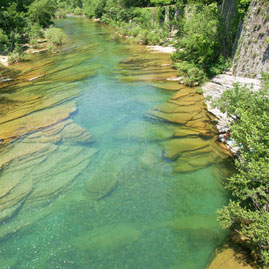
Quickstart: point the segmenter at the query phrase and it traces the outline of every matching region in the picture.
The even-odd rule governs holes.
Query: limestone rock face
[[[249,77],[254,78],[260,78],[262,72],[269,72],[269,50],[268,43],[267,39],[269,30],[269,22],[268,18],[269,8],[267,2],[255,0],[251,2],[247,15],[244,19],[243,29],[242,29],[236,53],[234,57],[233,68],[233,74],[237,76]]]

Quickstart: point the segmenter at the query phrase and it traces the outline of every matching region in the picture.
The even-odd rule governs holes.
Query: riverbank
[[[225,142],[224,136],[227,132],[229,130],[229,126],[234,119],[228,116],[227,113],[222,113],[219,109],[212,106],[212,102],[213,102],[219,99],[226,89],[232,89],[234,84],[238,83],[241,85],[251,88],[255,91],[261,87],[261,82],[259,79],[255,79],[243,77],[233,76],[231,72],[226,72],[215,77],[210,81],[206,83],[202,86],[203,94],[205,98],[205,102],[207,106],[208,111],[213,114],[217,118],[216,125],[219,131],[220,135],[220,141]],[[239,148],[231,143],[229,147],[233,154],[236,154]]]

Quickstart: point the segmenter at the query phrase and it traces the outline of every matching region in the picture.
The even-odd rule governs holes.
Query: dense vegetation
[[[48,28],[52,23],[52,19],[56,10],[56,4],[54,0],[22,0],[18,1],[6,0],[0,0],[0,54],[10,54],[10,61],[16,61],[21,57],[22,53],[25,48],[25,44],[29,42],[32,46],[37,44],[37,40],[43,37],[45,33],[44,28]]]
[[[241,244],[249,249],[255,260],[262,266],[269,266],[269,231],[268,227],[269,221],[269,154],[269,128],[268,124],[269,120],[269,75],[264,75],[262,88],[258,91],[254,92],[250,89],[236,85],[233,89],[225,91],[218,102],[219,108],[231,115],[236,115],[236,119],[231,126],[231,137],[241,149],[239,151],[240,157],[235,163],[237,171],[233,176],[227,179],[226,186],[231,192],[234,198],[227,206],[219,211],[220,216],[219,219],[225,229],[230,228],[234,233],[234,239]]]

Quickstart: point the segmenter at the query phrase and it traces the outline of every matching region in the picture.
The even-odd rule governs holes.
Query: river
[[[206,268],[216,248],[222,244],[225,234],[216,221],[216,210],[226,204],[228,197],[221,183],[231,169],[229,155],[218,141],[212,115],[208,114],[201,94],[196,93],[196,89],[181,86],[176,82],[166,79],[176,75],[168,55],[159,53],[149,53],[143,46],[132,44],[118,38],[110,27],[91,22],[84,18],[69,18],[56,21],[57,26],[62,28],[67,35],[67,40],[59,53],[52,55],[45,52],[34,56],[32,62],[21,63],[14,72],[9,74],[15,79],[0,89],[0,155],[0,268],[140,268],[198,268]]]

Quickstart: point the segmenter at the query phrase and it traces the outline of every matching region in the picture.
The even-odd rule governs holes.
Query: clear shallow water
[[[119,67],[119,62],[129,57],[142,57],[147,53],[133,46],[112,39],[109,28],[91,23],[84,19],[69,19],[56,22],[68,35],[68,50],[50,58],[45,55],[40,57],[40,62],[44,63],[45,77],[21,88],[20,92],[30,96],[42,93],[44,99],[51,95],[52,99],[66,92],[70,93],[70,97],[63,99],[52,107],[64,105],[76,94],[74,101],[78,110],[70,116],[74,123],[86,129],[92,136],[90,141],[71,141],[65,138],[58,140],[39,163],[31,162],[24,170],[24,179],[31,177],[34,183],[32,189],[11,219],[5,220],[0,227],[0,268],[198,268],[205,268],[209,261],[216,247],[222,243],[224,235],[216,221],[216,210],[226,203],[227,197],[221,185],[222,175],[226,173],[227,167],[220,162],[189,173],[174,173],[171,160],[163,157],[162,141],[165,139],[163,134],[173,128],[172,124],[150,119],[145,116],[147,111],[156,105],[167,101],[172,96],[171,92],[162,90],[150,82],[135,81],[130,84],[121,71],[132,72]],[[46,196],[55,181],[63,181],[73,174],[67,184]],[[97,179],[104,180],[103,184],[93,195],[91,191],[92,183]],[[41,186],[36,179],[42,174],[44,179]],[[25,143],[27,137],[14,143]],[[45,199],[37,199],[41,193]],[[137,65],[137,70],[141,69],[141,65]]]

